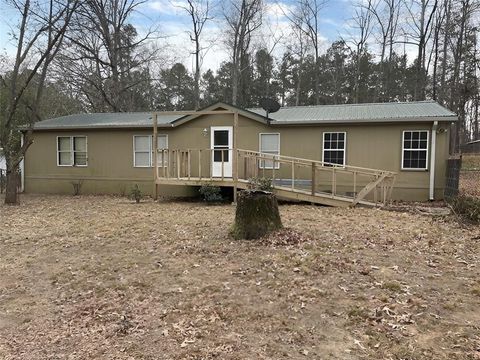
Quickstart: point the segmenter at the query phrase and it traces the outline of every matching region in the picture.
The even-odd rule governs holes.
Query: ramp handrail
[[[161,149],[157,151],[157,163],[154,171],[156,184],[159,179],[182,180],[182,185],[192,180],[224,181],[227,177],[229,182],[234,184],[235,190],[239,183],[249,182],[251,178],[262,177],[271,178],[273,188],[294,193],[309,194],[312,198],[319,197],[328,197],[342,201],[347,201],[353,206],[359,203],[379,205],[385,205],[390,201],[396,173],[391,171],[354,166],[337,164],[290,156],[264,153],[250,150],[226,148],[228,149]],[[220,164],[221,174],[213,174],[212,167],[214,154],[221,155],[215,161]],[[227,163],[229,172],[225,173]]]

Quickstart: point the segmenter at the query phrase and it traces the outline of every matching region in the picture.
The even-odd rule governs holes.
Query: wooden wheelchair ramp
[[[351,166],[347,165],[343,166],[319,161],[239,149],[179,149],[173,150],[163,149],[154,154],[154,165],[155,191],[162,185],[195,186],[211,183],[216,185],[233,187],[235,196],[237,189],[248,189],[251,185],[252,179],[267,178],[271,180],[274,193],[281,199],[304,201],[317,204],[343,207],[360,205],[372,207],[385,205],[390,202],[396,173],[388,171]]]

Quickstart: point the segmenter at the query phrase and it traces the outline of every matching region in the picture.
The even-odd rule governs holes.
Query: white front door
[[[218,127],[211,127],[211,138],[212,160],[212,177],[232,177],[232,159],[233,151],[232,153],[233,141],[233,128],[228,126]]]

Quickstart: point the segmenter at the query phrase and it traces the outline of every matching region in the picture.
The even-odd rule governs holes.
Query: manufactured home
[[[156,196],[190,196],[203,184],[210,183],[232,187],[236,190],[248,187],[249,179],[257,177],[270,177],[278,196],[330,205],[343,205],[384,203],[389,200],[422,201],[442,199],[444,193],[450,124],[458,119],[456,115],[432,100],[421,102],[283,107],[277,112],[268,114],[262,109],[244,109],[223,103],[216,103],[204,109],[190,112],[104,113],[71,115],[42,121],[35,124],[33,133],[34,141],[28,150],[24,159],[23,186],[26,193],[72,193],[72,184],[80,184],[82,194],[125,194],[137,183],[144,193]]]

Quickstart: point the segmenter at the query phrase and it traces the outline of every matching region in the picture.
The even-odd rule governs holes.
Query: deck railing
[[[340,165],[320,161],[282,155],[267,154],[255,151],[238,149],[179,149],[167,150],[158,150],[155,171],[155,183],[178,181],[185,185],[190,182],[227,181],[235,187],[243,187],[253,178],[263,177],[271,179],[273,188],[285,192],[308,194],[312,197],[329,197],[333,199],[348,201],[353,205],[368,202],[377,205],[390,202],[395,176],[394,172],[347,165]],[[215,153],[217,166],[221,169],[219,173],[213,173],[213,159]]]

